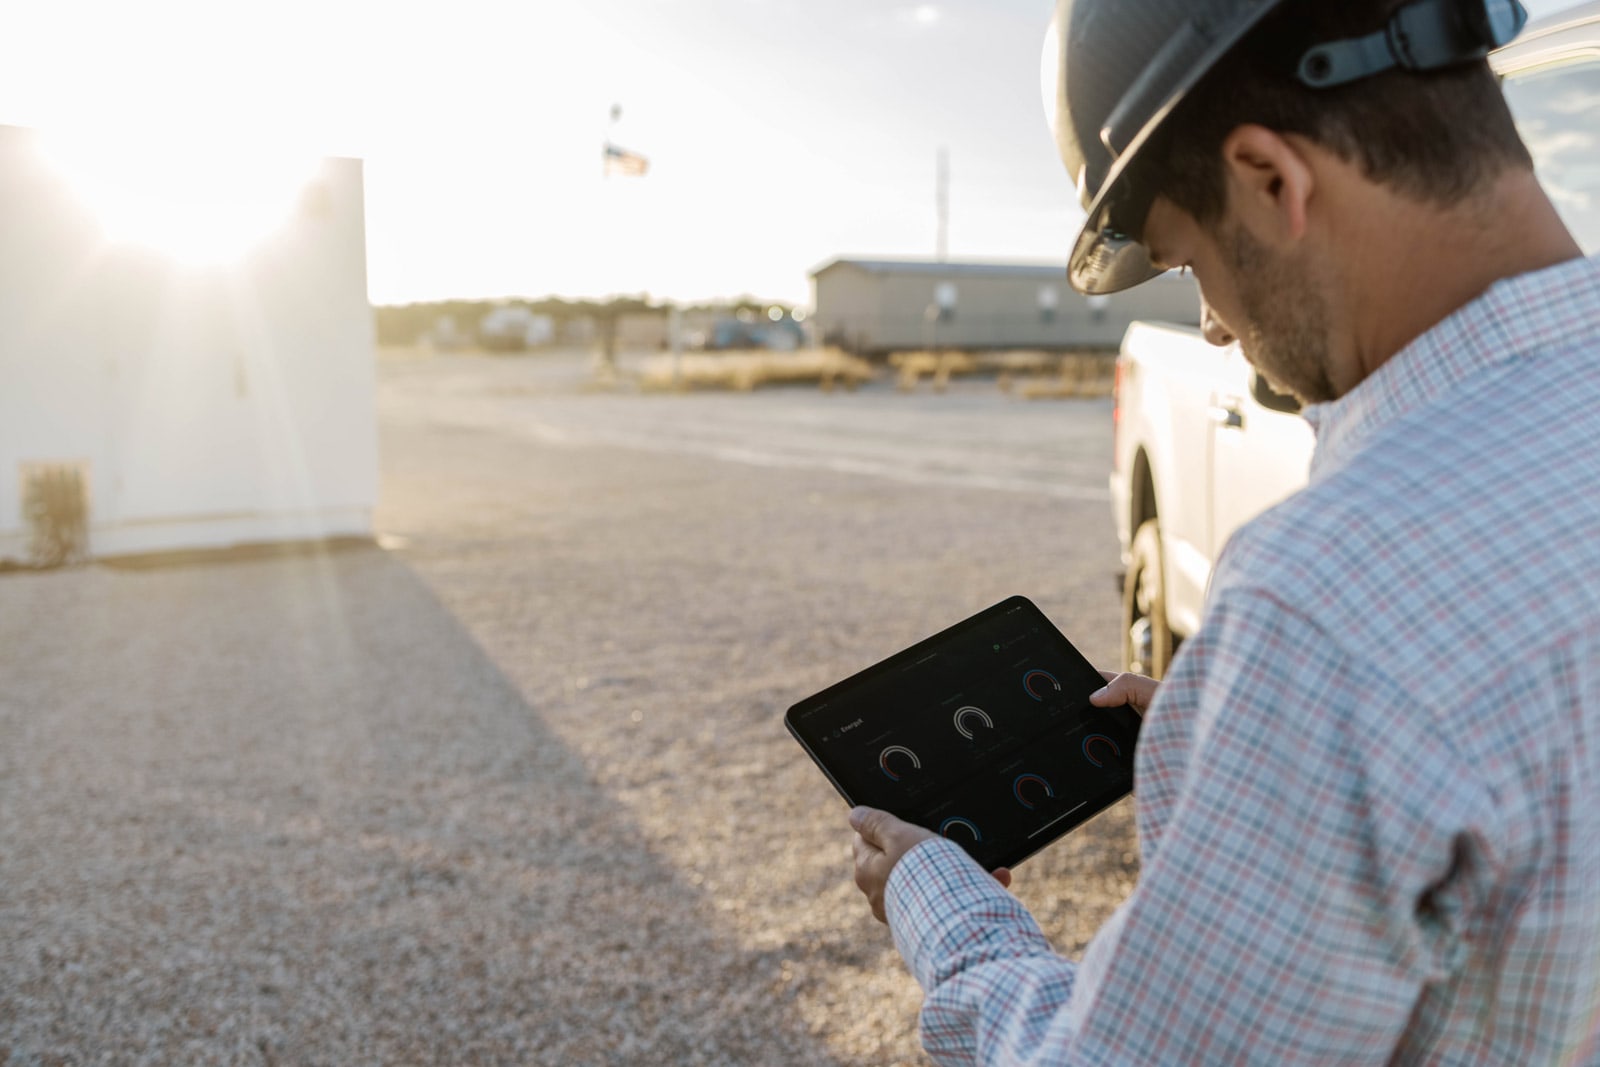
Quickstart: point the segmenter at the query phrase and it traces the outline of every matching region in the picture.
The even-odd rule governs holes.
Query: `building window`
[[[1039,288],[1037,298],[1041,322],[1045,324],[1052,324],[1056,319],[1060,296],[1059,288],[1054,285],[1044,285]]]

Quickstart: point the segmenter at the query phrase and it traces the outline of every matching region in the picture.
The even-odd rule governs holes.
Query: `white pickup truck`
[[[1161,678],[1180,642],[1197,630],[1213,563],[1235,528],[1301,488],[1305,481],[1314,439],[1294,400],[1275,393],[1256,377],[1236,346],[1211,347],[1195,328],[1143,322],[1131,325],[1122,342],[1116,381],[1114,466],[1109,482],[1123,566],[1123,668]],[[1518,39],[1491,57],[1544,185],[1588,256],[1600,251],[1600,0],[1590,1],[1532,23]]]

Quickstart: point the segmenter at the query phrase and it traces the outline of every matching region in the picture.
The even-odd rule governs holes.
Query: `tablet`
[[[1015,596],[793,705],[784,718],[790,731],[850,805],[878,807],[959,843],[987,869],[1013,866],[1130,793],[1139,717],[1131,708],[1099,708],[1089,704],[1088,695],[1104,685],[1104,678],[1028,599]]]

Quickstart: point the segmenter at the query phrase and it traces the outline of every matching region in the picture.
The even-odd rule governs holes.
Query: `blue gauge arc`
[[[1120,747],[1114,739],[1102,734],[1090,734],[1082,741],[1082,752],[1088,762],[1097,767],[1104,767],[1104,749],[1108,748],[1112,754],[1120,758],[1122,754]],[[1097,756],[1093,746],[1102,746],[1101,755]]]
[[[1016,777],[1013,784],[1014,796],[1021,805],[1029,810],[1035,810],[1037,806],[1036,802],[1029,799],[1025,790],[1034,791],[1031,787],[1036,787],[1042,790],[1046,799],[1053,799],[1055,794],[1049,782],[1040,776],[1032,773],[1024,773]]]
[[[1030,697],[1036,701],[1042,702],[1049,695],[1053,693],[1060,693],[1062,689],[1060,682],[1055,676],[1044,670],[1036,669],[1028,671],[1024,676],[1023,681],[1024,687]]]

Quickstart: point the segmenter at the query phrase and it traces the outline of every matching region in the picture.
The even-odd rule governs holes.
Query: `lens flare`
[[[43,138],[40,145],[49,163],[96,217],[108,242],[146,248],[190,264],[216,264],[234,261],[262,243],[287,221],[320,165],[315,158],[219,141],[148,133],[52,134]]]

